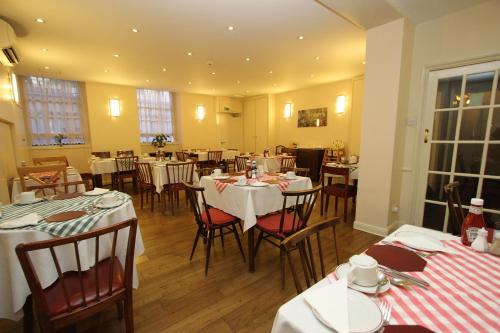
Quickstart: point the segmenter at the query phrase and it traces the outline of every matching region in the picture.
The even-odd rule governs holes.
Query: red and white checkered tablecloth
[[[378,296],[388,301],[393,306],[391,324],[410,325],[420,324],[436,332],[500,332],[500,258],[488,253],[477,253],[470,248],[462,245],[459,240],[443,241],[448,247],[456,250],[458,254],[439,254],[426,258],[428,262],[424,272],[412,272],[407,274],[427,280],[431,285],[428,291],[414,286],[411,291],[403,288],[391,288],[388,293]]]

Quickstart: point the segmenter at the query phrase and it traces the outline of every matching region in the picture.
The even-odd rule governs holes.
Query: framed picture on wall
[[[323,108],[320,108],[301,110],[298,111],[298,127],[318,127],[327,126],[327,107]]]

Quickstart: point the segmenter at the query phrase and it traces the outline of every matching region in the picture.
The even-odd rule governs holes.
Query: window
[[[28,121],[31,129],[31,138],[33,146],[42,146],[59,144],[56,136],[62,135],[63,139],[61,144],[85,144],[85,137],[82,123],[80,91],[78,82],[53,79],[41,77],[30,76],[24,78],[24,93],[26,104]]]
[[[173,138],[173,117],[171,97],[170,92],[162,90],[142,89],[137,89],[137,96],[139,120],[141,135],[141,143],[150,143],[155,136],[159,134],[163,134]]]

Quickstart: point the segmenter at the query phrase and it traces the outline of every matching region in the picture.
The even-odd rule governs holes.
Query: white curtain
[[[137,95],[139,120],[141,135],[141,143],[147,143],[151,142],[155,135],[160,134],[168,135],[173,137],[173,116],[171,96],[170,92],[161,90],[143,89],[137,89]]]
[[[78,82],[53,79],[33,76],[24,77],[24,92],[31,131],[32,141],[32,146],[47,145],[52,145],[56,144],[55,136],[61,134],[66,137],[63,141],[64,144],[85,144],[85,137],[82,123],[80,91]]]

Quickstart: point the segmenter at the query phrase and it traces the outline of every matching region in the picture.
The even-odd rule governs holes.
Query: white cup
[[[349,268],[348,279],[350,283],[354,283],[358,285],[366,287],[370,287],[375,286],[378,282],[377,275],[377,271],[378,263],[374,258],[369,256],[365,254],[361,254],[352,256],[349,260],[350,270]]]
[[[31,192],[22,192],[17,195],[16,196],[15,198],[17,203],[25,204],[33,202],[35,199],[35,192],[29,191]]]
[[[354,164],[357,163],[357,156],[355,155],[353,155],[349,157],[349,162],[350,164]]]
[[[215,169],[213,170],[211,175],[214,176],[220,176],[222,172],[222,170],[220,169]]]
[[[286,174],[286,178],[289,179],[295,179],[296,177],[295,173],[292,171],[287,171]]]
[[[104,194],[102,197],[101,201],[103,205],[110,205],[116,202],[117,199],[115,195],[113,194]]]
[[[246,185],[247,181],[246,177],[244,176],[239,176],[238,179],[237,183],[240,185]]]
[[[288,156],[288,153],[284,152],[283,151],[282,156]]]

